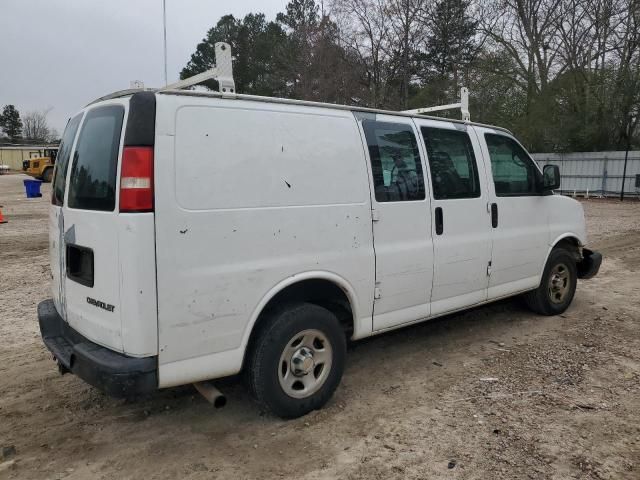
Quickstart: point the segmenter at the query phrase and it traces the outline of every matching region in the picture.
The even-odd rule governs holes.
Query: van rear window
[[[77,115],[69,121],[65,130],[59,147],[59,151],[56,160],[55,176],[53,183],[54,204],[60,206],[63,204],[66,180],[68,169],[70,155],[74,140],[82,117],[82,113]]]
[[[91,210],[112,211],[115,207],[117,164],[120,140],[124,113],[124,107],[117,105],[94,108],[87,113],[79,135],[74,155],[69,187],[68,206],[72,208]]]

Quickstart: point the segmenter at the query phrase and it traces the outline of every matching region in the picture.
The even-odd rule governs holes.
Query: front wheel
[[[524,297],[526,302],[530,309],[537,313],[548,316],[561,314],[568,308],[574,298],[577,282],[577,271],[575,257],[568,251],[558,247],[551,252],[544,270],[540,285],[537,289],[527,293]]]
[[[329,400],[340,382],[343,373],[346,354],[346,340],[344,332],[336,316],[328,310],[320,306],[307,303],[301,303],[289,306],[269,316],[258,332],[249,355],[246,373],[249,388],[260,404],[275,414],[283,418],[295,418],[320,408]]]
[[[48,168],[43,172],[42,179],[44,183],[50,183],[52,180],[53,172],[53,168]]]

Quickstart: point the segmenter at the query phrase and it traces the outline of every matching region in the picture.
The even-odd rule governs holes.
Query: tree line
[[[234,74],[237,92],[399,110],[455,102],[461,86],[467,86],[471,93],[471,114],[474,121],[505,126],[513,131],[531,151],[591,151],[624,149],[630,132],[633,146],[639,147],[638,124],[640,120],[640,0],[334,0],[328,3],[311,0],[293,0],[271,21],[261,13],[250,13],[241,18],[225,14],[208,32],[181,72],[181,79],[202,72],[215,64],[214,44],[222,40],[231,44],[234,61]]]
[[[0,113],[0,142],[23,143],[28,143],[32,144],[41,143],[52,143],[58,141],[58,134],[56,130],[50,127],[47,120],[48,110],[28,112],[22,117],[14,105],[10,104],[5,106]]]

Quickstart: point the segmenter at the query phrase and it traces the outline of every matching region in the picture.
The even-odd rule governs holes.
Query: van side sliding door
[[[420,153],[419,138],[411,119],[385,115],[356,113],[367,150],[370,167],[373,231],[375,255],[376,278],[373,321],[373,330],[380,330],[426,318],[430,315],[429,299],[431,294],[433,251],[431,232],[431,219],[428,196],[425,191],[424,164]]]
[[[433,196],[431,205],[433,218],[434,266],[433,288],[431,298],[431,314],[436,315],[486,301],[491,257],[491,225],[487,208],[489,200],[484,163],[478,142],[468,126],[438,121],[416,119],[427,153],[427,161]]]

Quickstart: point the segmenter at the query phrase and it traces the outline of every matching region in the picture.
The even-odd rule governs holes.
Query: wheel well
[[[288,286],[271,298],[259,315],[253,327],[249,340],[246,352],[250,351],[255,337],[265,319],[273,312],[287,303],[307,302],[322,306],[336,315],[344,330],[347,338],[351,337],[354,327],[353,313],[349,299],[344,290],[334,283],[328,280],[318,279],[308,279]]]
[[[554,249],[557,248],[562,248],[572,253],[575,257],[576,261],[579,261],[581,258],[580,247],[580,243],[577,238],[573,237],[565,237],[559,241],[554,245]]]

